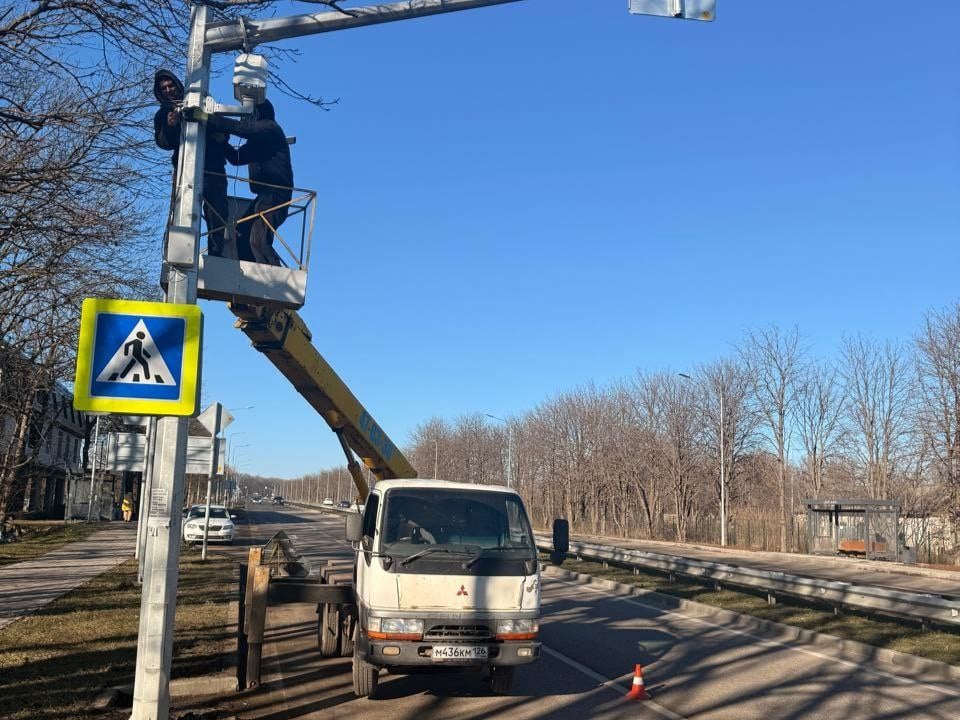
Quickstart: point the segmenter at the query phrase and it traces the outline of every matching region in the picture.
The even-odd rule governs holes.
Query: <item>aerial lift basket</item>
[[[228,198],[228,218],[223,219],[226,237],[223,255],[219,257],[209,255],[205,248],[200,256],[197,295],[201,298],[244,304],[253,304],[298,309],[304,304],[316,205],[316,195],[314,191],[299,188],[282,188],[292,190],[292,197],[288,202],[257,212],[247,211],[252,199],[232,196]],[[237,230],[244,224],[253,222],[261,218],[273,232],[273,246],[282,261],[281,267],[237,259]],[[285,207],[288,211],[287,219],[278,229],[269,222],[269,213]],[[201,236],[202,241],[210,235],[210,227]],[[250,181],[244,178],[232,178],[244,182]]]

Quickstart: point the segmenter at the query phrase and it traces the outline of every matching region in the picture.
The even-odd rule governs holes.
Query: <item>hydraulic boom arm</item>
[[[312,344],[312,334],[296,312],[260,306],[230,304],[230,310],[239,318],[236,324],[251,340],[253,346],[267,357],[321,416],[337,435],[346,456],[348,467],[361,498],[366,498],[369,489],[354,452],[378,479],[416,478],[416,471]]]

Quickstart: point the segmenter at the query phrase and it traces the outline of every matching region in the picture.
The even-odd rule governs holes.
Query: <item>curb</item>
[[[544,572],[549,576],[575,581],[579,584],[591,585],[642,599],[643,604],[659,610],[682,610],[692,617],[709,618],[730,629],[758,636],[762,639],[792,644],[801,643],[815,646],[822,651],[831,650],[837,659],[858,663],[870,661],[885,665],[888,671],[909,671],[928,674],[935,680],[960,684],[960,667],[949,664],[830,635],[783,624],[636,587],[632,585],[621,583],[547,565]]]

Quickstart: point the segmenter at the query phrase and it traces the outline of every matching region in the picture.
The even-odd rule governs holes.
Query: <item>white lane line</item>
[[[877,676],[928,689],[949,696],[960,697],[960,691],[938,685],[934,685],[880,670],[863,664],[829,655],[783,642],[760,637],[752,633],[723,626],[712,622],[673,611],[666,610],[640,601],[632,597],[622,597],[605,590],[575,583],[550,576],[549,579],[576,588],[586,589],[618,601],[658,611],[666,615],[671,615],[683,620],[700,624],[733,634],[749,638],[763,645],[783,648],[840,664],[856,668]]]
[[[548,655],[560,661],[596,681],[600,686],[614,692],[623,702],[633,702],[625,700],[625,693],[623,688],[619,683],[625,679],[632,679],[632,674],[615,680],[611,680],[604,677],[590,668],[575,660],[545,645],[541,645],[541,650]],[[685,720],[685,718],[651,700],[640,701],[646,707],[669,720]]]

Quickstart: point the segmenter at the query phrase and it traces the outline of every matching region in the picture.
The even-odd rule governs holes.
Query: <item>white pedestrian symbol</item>
[[[96,379],[97,382],[113,382],[139,384],[177,385],[143,320],[140,319]]]

